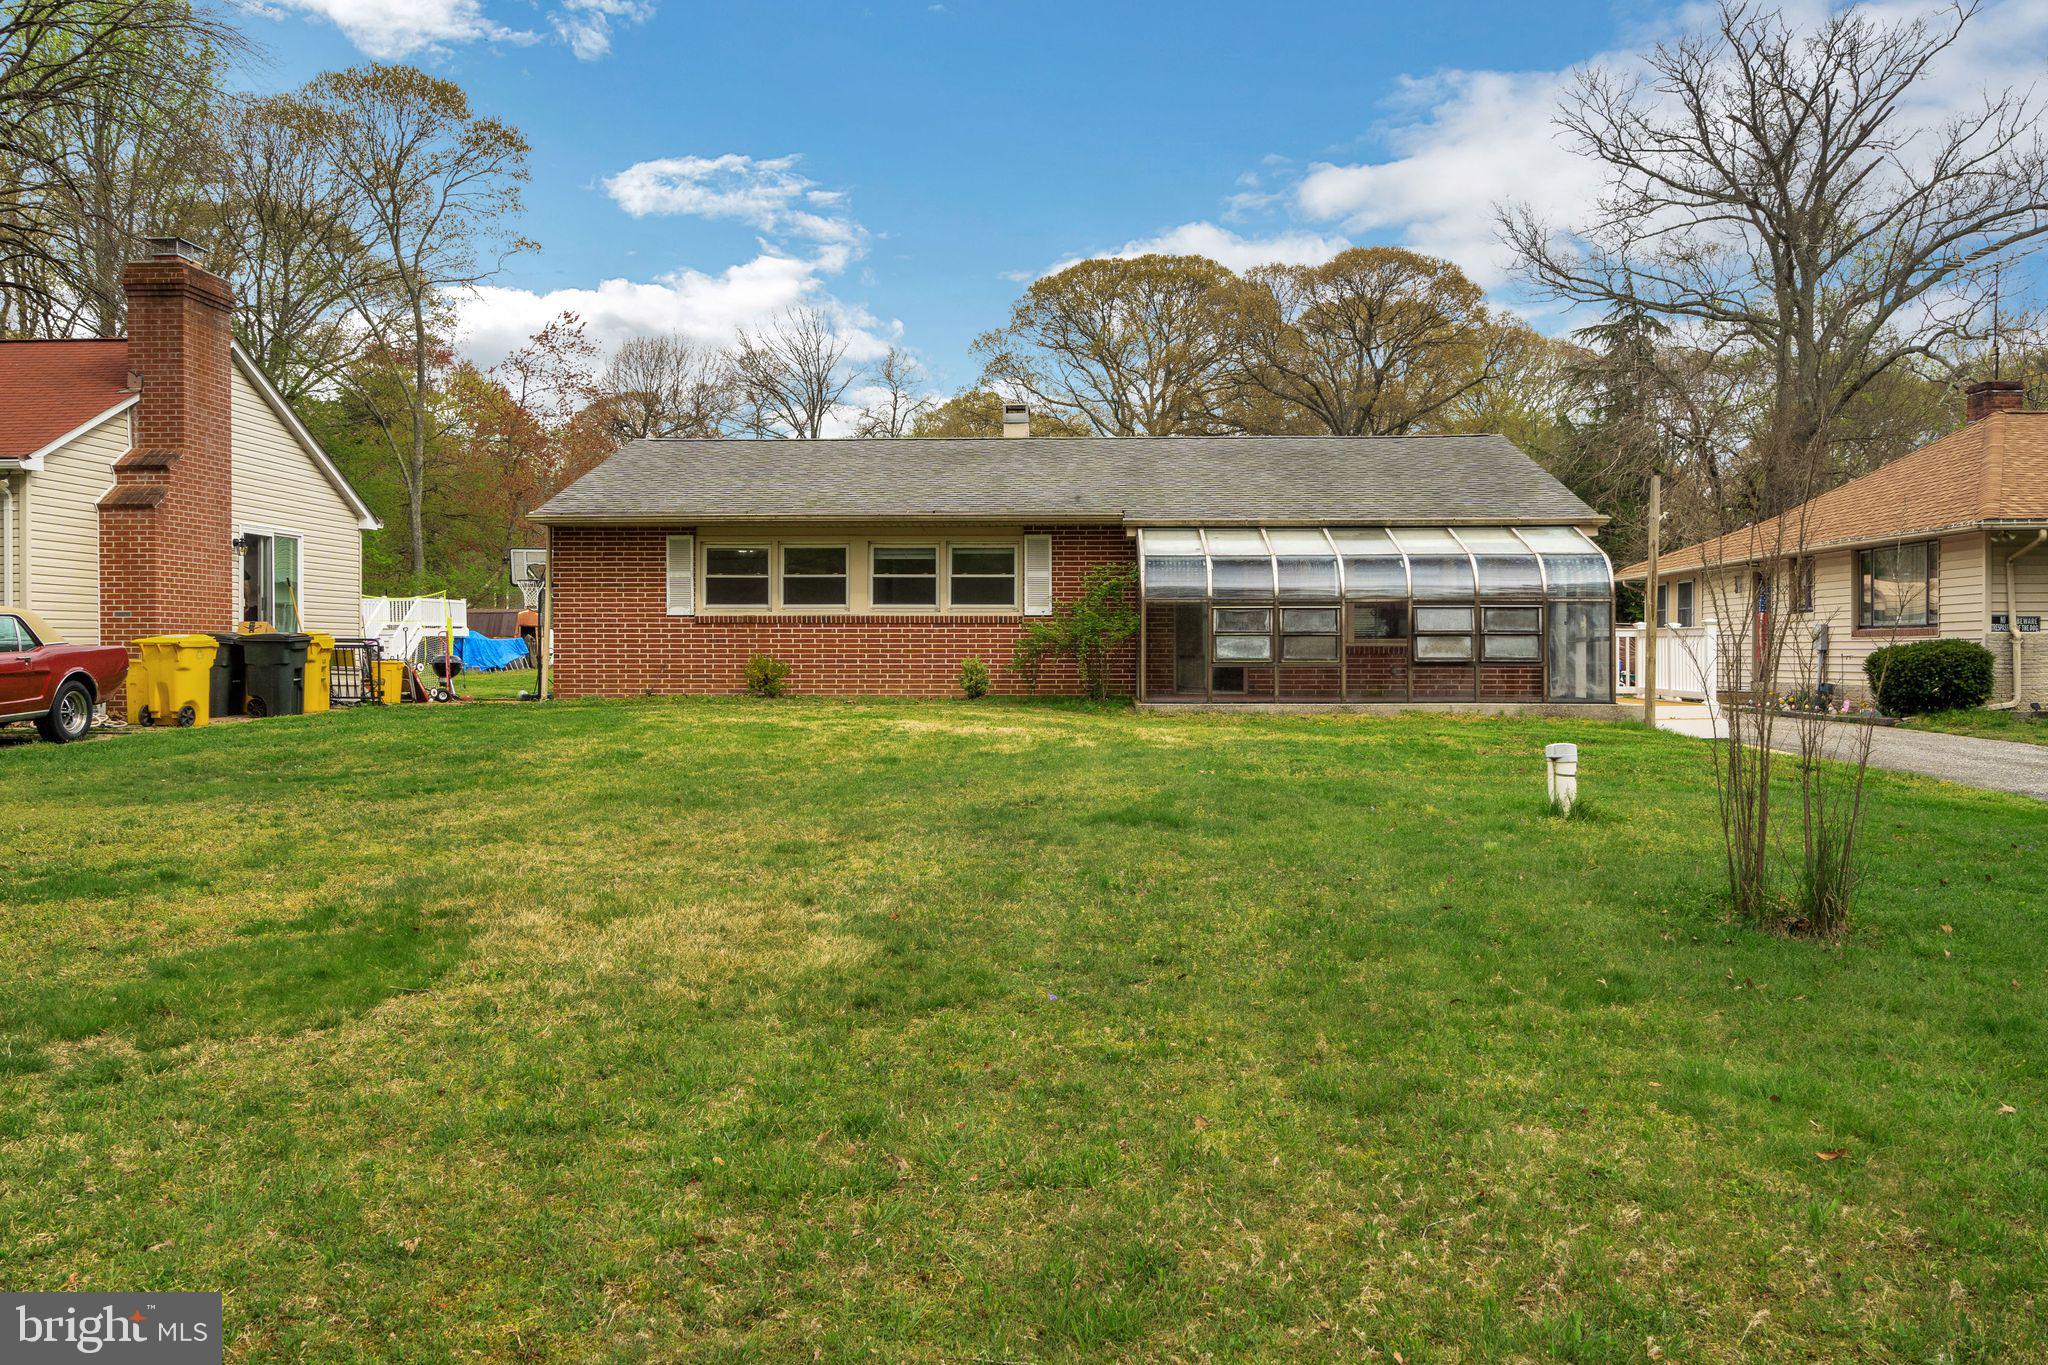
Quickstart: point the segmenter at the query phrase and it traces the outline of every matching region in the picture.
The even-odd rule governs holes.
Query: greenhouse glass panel
[[[1214,657],[1219,660],[1263,662],[1271,659],[1271,638],[1266,635],[1219,635],[1214,638]]]
[[[1327,554],[1319,558],[1282,555],[1277,559],[1280,595],[1287,598],[1334,598],[1339,595],[1337,560]]]
[[[1512,633],[1534,633],[1540,631],[1540,609],[1535,607],[1488,607],[1483,612],[1483,628],[1489,632]]]
[[[1283,633],[1326,633],[1334,635],[1338,628],[1338,612],[1336,608],[1285,608],[1281,614]]]
[[[1145,561],[1145,591],[1149,597],[1198,599],[1208,596],[1207,561],[1202,557],[1173,557],[1147,554]]]
[[[1588,598],[1604,600],[1612,594],[1612,581],[1606,558],[1597,554],[1557,555],[1545,554],[1544,567],[1548,581],[1548,594],[1554,598]]]
[[[1449,636],[1417,636],[1414,643],[1415,657],[1420,660],[1461,662],[1468,661],[1472,658],[1472,642],[1470,636],[1453,635]]]
[[[1314,635],[1298,636],[1283,636],[1282,660],[1293,662],[1331,662],[1337,659],[1337,639],[1335,635]]]
[[[1412,596],[1418,600],[1472,600],[1475,595],[1471,561],[1461,554],[1456,556],[1411,556],[1409,561],[1412,580]]]
[[[1401,548],[1410,555],[1422,554],[1433,555],[1465,555],[1465,549],[1449,531],[1435,528],[1398,528],[1392,533]]]
[[[1581,533],[1570,527],[1523,527],[1516,530],[1529,548],[1540,554],[1587,554],[1595,552],[1591,542]]]
[[[1272,628],[1272,612],[1270,608],[1218,608],[1213,612],[1215,633],[1269,633]]]
[[[1496,635],[1490,634],[1484,637],[1483,656],[1488,661],[1535,661],[1541,658],[1540,635]]]
[[[1415,609],[1414,618],[1415,629],[1419,633],[1449,632],[1454,633],[1470,633],[1473,628],[1473,610],[1468,607],[1420,607]]]
[[[1501,554],[1523,556],[1528,554],[1526,547],[1510,530],[1498,527],[1460,527],[1455,533],[1456,537],[1469,550],[1476,554]]]
[[[1549,612],[1548,635],[1548,691],[1552,701],[1609,701],[1613,679],[1611,654],[1612,634],[1609,603],[1603,602],[1566,602],[1553,604]]]
[[[1494,597],[1541,597],[1543,582],[1535,556],[1525,555],[1495,555],[1482,553],[1476,556],[1480,595]]]
[[[1407,575],[1403,560],[1399,557],[1361,556],[1347,555],[1343,562],[1345,594],[1353,598],[1406,598],[1409,592]]]
[[[1272,559],[1212,558],[1211,563],[1213,595],[1218,598],[1271,599],[1275,594]]]

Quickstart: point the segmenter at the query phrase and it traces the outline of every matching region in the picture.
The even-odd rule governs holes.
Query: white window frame
[[[868,546],[868,603],[870,610],[879,613],[934,613],[944,609],[947,556],[945,544],[939,541],[871,540]],[[929,603],[883,603],[878,600],[875,584],[882,578],[921,578],[925,575],[879,574],[876,570],[877,557],[884,554],[928,550],[932,553],[933,601]]]
[[[234,529],[234,538],[246,541],[253,536],[270,542],[266,566],[267,586],[262,590],[274,598],[276,588],[275,545],[278,540],[292,540],[296,545],[297,579],[297,618],[291,630],[298,632],[306,631],[307,572],[306,535],[298,529],[258,523],[237,523]],[[234,578],[237,622],[247,620],[248,601],[244,600],[242,589],[242,568],[246,554],[246,548],[236,553]],[[268,621],[276,627],[274,600],[271,611],[254,619]]]
[[[946,607],[964,612],[1014,612],[1021,608],[1024,569],[1022,547],[1015,541],[963,541],[947,543],[945,547],[945,568],[943,598]],[[980,551],[1007,551],[1011,557],[1011,597],[1006,603],[954,603],[954,581],[959,575],[955,562],[957,555],[964,551],[970,553]],[[968,578],[993,579],[1001,575],[969,574]]]
[[[771,601],[777,608],[798,613],[827,612],[843,612],[851,609],[853,598],[854,570],[850,545],[842,540],[797,541],[776,542],[771,561]],[[787,553],[792,550],[839,550],[843,557],[843,570],[839,576],[843,583],[841,601],[828,604],[792,603],[787,600],[787,583],[792,576],[801,579],[824,579],[833,575],[802,574],[790,575],[787,563]]]
[[[761,613],[773,610],[776,602],[776,544],[771,541],[749,540],[704,541],[698,548],[695,597],[700,611],[711,614],[742,613]],[[752,575],[712,574],[709,568],[710,557],[713,551],[756,550],[762,552],[766,565],[766,601],[761,603],[719,603],[711,600],[711,585],[714,579],[752,580]]]

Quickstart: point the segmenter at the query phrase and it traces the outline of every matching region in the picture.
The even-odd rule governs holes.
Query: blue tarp
[[[527,643],[521,637],[499,638],[484,636],[473,632],[457,640],[457,654],[465,669],[476,671],[496,671],[518,664],[524,664],[528,657]]]

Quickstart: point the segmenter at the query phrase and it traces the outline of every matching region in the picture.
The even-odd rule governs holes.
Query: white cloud
[[[333,23],[360,51],[377,60],[395,61],[423,54],[438,54],[458,45],[487,41],[526,46],[542,41],[539,34],[502,25],[486,14],[481,0],[239,0],[243,8],[276,19],[295,12]],[[557,35],[580,60],[594,60],[609,53],[613,27],[644,22],[656,12],[653,0],[565,0],[547,15]]]
[[[610,50],[613,24],[640,24],[653,17],[655,7],[651,0],[566,0],[562,7],[552,12],[550,19],[557,33],[579,60],[589,61],[604,57]]]
[[[797,236],[823,242],[855,243],[865,236],[863,228],[840,210],[846,193],[821,187],[795,170],[800,158],[795,155],[758,159],[743,154],[730,153],[710,157],[690,155],[641,161],[604,180],[606,191],[631,216],[682,215],[742,222],[768,233]]]
[[[1526,204],[1550,220],[1581,221],[1595,203],[1603,179],[1601,166],[1571,149],[1553,122],[1572,73],[1564,71],[1451,70],[1403,80],[1380,132],[1391,155],[1376,160],[1313,163],[1294,187],[1291,208],[1302,218],[1361,234],[1376,234],[1454,261],[1489,289],[1507,282],[1513,261],[1496,236],[1495,206],[1505,202]],[[2048,0],[2009,0],[1988,6],[1965,29],[1959,42],[1935,61],[1904,103],[1903,122],[1928,127],[1979,104],[1985,91],[2033,85],[2048,54]],[[1712,9],[1697,3],[1627,36],[1630,47],[1645,51],[1659,39],[1712,22]],[[1867,5],[1868,16],[1881,24],[1925,16],[1938,25],[1944,16],[1930,3],[1904,2]],[[1804,29],[1822,21],[1829,9],[1821,0],[1793,0],[1785,6],[1787,21]],[[1629,76],[1643,69],[1636,51],[1594,55],[1588,62]]]
[[[581,318],[591,339],[608,349],[630,336],[675,332],[706,346],[725,346],[740,326],[758,327],[794,305],[813,307],[825,314],[848,345],[848,358],[859,364],[880,355],[900,332],[900,324],[879,322],[866,308],[840,300],[825,286],[828,279],[844,270],[852,258],[848,248],[831,244],[806,257],[765,250],[751,259],[714,273],[684,268],[644,281],[609,278],[592,287],[572,287],[541,291],[488,285],[474,290],[461,309],[461,352],[481,366],[490,367],[559,313],[574,312]]]
[[[508,29],[487,17],[479,0],[262,0],[247,7],[276,19],[291,11],[331,21],[361,52],[380,60],[398,60],[422,51],[439,51],[456,44],[484,41],[501,41],[523,45],[539,41],[534,33]]]
[[[1322,264],[1353,244],[1345,238],[1306,231],[1283,231],[1267,237],[1248,237],[1212,223],[1196,220],[1146,238],[1133,240],[1114,250],[1093,253],[1060,261],[1042,273],[1051,274],[1085,259],[1128,259],[1147,254],[1203,255],[1237,272],[1262,264]]]

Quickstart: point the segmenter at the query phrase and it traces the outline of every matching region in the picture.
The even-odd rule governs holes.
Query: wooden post
[[[1650,483],[1648,518],[1647,570],[1644,593],[1645,630],[1643,637],[1642,681],[1644,694],[1643,719],[1646,726],[1655,728],[1657,705],[1657,647],[1659,622],[1657,605],[1658,571],[1661,525],[1661,475],[1653,474]]]

